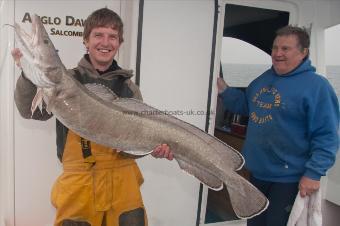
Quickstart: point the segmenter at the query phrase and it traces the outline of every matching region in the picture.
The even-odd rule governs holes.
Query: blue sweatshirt
[[[334,163],[339,144],[339,106],[335,92],[327,80],[323,77],[315,73],[315,69],[311,64],[310,60],[306,59],[293,71],[283,76],[278,76],[273,68],[266,71],[250,84],[245,93],[235,88],[228,88],[221,94],[225,108],[232,112],[249,116],[249,120],[246,139],[242,151],[246,161],[245,167],[251,172],[254,177],[265,181],[282,182],[298,182],[303,175],[318,181]]]

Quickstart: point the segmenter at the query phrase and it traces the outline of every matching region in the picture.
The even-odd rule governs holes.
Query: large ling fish
[[[237,216],[241,218],[249,218],[259,214],[268,207],[268,201],[265,196],[246,180],[235,172],[243,166],[244,160],[241,154],[221,141],[196,127],[151,107],[140,101],[128,98],[118,98],[111,94],[111,99],[107,97],[108,92],[100,86],[90,88],[79,83],[66,69],[59,57],[55,48],[38,16],[34,15],[32,19],[32,34],[27,34],[18,24],[14,25],[17,44],[23,55],[21,59],[21,67],[26,76],[37,86],[48,111],[52,112],[63,124],[83,137],[87,139],[103,145],[119,149],[133,155],[145,155],[150,153],[153,148],[159,144],[164,143],[169,145],[180,167],[197,178],[203,183],[213,189],[218,190],[225,184],[229,193],[233,208]],[[39,102],[39,98],[35,98],[34,102]]]

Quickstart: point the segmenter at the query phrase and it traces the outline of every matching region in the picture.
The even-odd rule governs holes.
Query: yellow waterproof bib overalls
[[[62,160],[64,170],[55,183],[52,190],[51,199],[52,203],[57,209],[55,222],[54,226],[60,226],[65,225],[66,219],[78,222],[86,222],[89,224],[78,224],[80,225],[103,226],[101,225],[111,226],[132,225],[127,217],[129,213],[135,212],[144,218],[144,222],[139,218],[138,222],[133,225],[147,225],[147,221],[143,203],[140,191],[140,186],[143,182],[143,178],[135,160],[123,156],[111,149],[95,143],[91,142],[91,149],[92,155],[88,158],[84,159],[82,152],[81,138],[69,129]]]

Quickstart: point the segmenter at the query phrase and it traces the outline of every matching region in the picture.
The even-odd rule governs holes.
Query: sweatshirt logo
[[[257,92],[256,93],[252,99],[252,101],[256,107],[256,110],[251,112],[250,117],[250,118],[254,123],[259,124],[263,124],[273,120],[273,118],[271,112],[273,108],[277,108],[280,107],[281,103],[281,96],[276,88],[272,87],[263,87]]]

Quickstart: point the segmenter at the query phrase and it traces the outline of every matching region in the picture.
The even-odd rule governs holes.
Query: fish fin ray
[[[32,101],[31,108],[31,113],[33,117],[33,114],[38,107],[41,112],[42,112],[43,95],[43,90],[41,88],[37,88],[37,91]]]
[[[47,78],[41,70],[37,68],[33,62],[33,59],[30,59],[30,56],[26,55],[24,50],[23,52],[22,50],[23,56],[20,60],[20,64],[23,71],[26,77],[34,84],[38,87],[45,87],[43,88],[53,87],[55,84]]]
[[[145,156],[152,153],[153,151],[154,150],[140,149],[132,149],[128,150],[122,150],[121,152],[125,153],[129,155],[136,156],[140,157]]]
[[[112,90],[105,86],[97,83],[87,83],[83,85],[90,91],[90,92],[99,97],[103,100],[110,102],[111,102],[117,99],[118,97]]]

